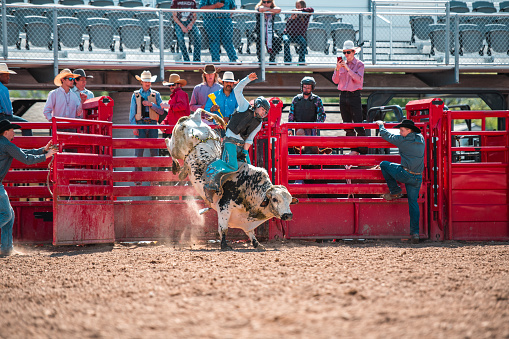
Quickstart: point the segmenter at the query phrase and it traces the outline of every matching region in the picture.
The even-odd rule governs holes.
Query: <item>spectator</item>
[[[71,90],[74,86],[74,79],[81,75],[77,74],[73,74],[69,69],[63,69],[54,79],[54,83],[58,88],[49,92],[47,100],[43,110],[44,115],[48,121],[51,121],[52,117],[82,118],[82,102],[84,102],[83,97],[81,100],[77,95],[73,94]]]
[[[248,83],[257,79],[256,73],[251,73],[241,81],[234,91],[234,95],[236,96],[239,103],[239,109],[232,115],[227,127],[222,154],[222,158],[213,162],[207,167],[205,188],[214,191],[218,191],[220,179],[224,174],[236,171],[239,167],[238,160],[251,164],[249,156],[249,149],[254,142],[254,138],[261,129],[263,120],[268,114],[270,107],[268,100],[261,96],[256,99],[252,107],[243,95],[243,89]]]
[[[232,93],[234,87],[239,81],[235,81],[233,72],[225,72],[223,76],[223,80],[219,79],[223,84],[223,88],[213,93],[215,96],[215,103],[213,103],[210,97],[208,99],[204,109],[210,112],[216,112],[220,111],[218,115],[222,116],[226,123],[228,122],[230,117],[238,106],[237,102],[236,95]]]
[[[14,136],[14,129],[20,129],[19,125],[13,124],[7,120],[2,120],[0,123],[0,182],[2,182],[10,167],[14,159],[28,165],[39,163],[44,161],[54,155],[58,150],[51,148],[52,142],[51,139],[46,146],[38,149],[30,149],[32,150],[21,149],[12,143]],[[15,215],[10,203],[9,198],[2,183],[0,186],[0,217],[1,239],[1,247],[0,245],[1,256],[8,256],[12,254],[13,250],[13,238],[12,233]]]
[[[273,30],[274,18],[275,15],[281,12],[281,8],[277,7],[273,0],[261,0],[254,8],[259,12],[264,13],[265,19],[265,41],[267,50],[269,54],[269,62],[275,62],[276,56],[281,50],[282,38],[276,35],[275,35]],[[253,32],[253,38],[256,42],[258,61],[261,61],[261,50],[260,27],[261,15],[256,15],[257,20],[256,27]]]
[[[8,69],[8,66],[4,63],[0,63],[0,120],[6,119],[13,122],[28,122],[28,121],[18,116],[14,115],[12,104],[8,88],[5,85],[9,84],[10,78],[10,74],[18,74],[13,71]],[[21,133],[24,136],[32,136],[32,130],[28,129],[23,129]]]
[[[222,86],[218,82],[218,74],[216,69],[214,65],[208,64],[210,65],[206,65],[202,71],[202,78],[203,82],[195,86],[192,93],[190,104],[190,110],[195,111],[199,108],[204,109],[208,99],[208,94],[221,90]]]
[[[193,62],[201,62],[201,36],[200,29],[195,24],[197,17],[196,12],[180,11],[178,12],[173,12],[173,17],[177,42],[180,47],[184,61],[190,61],[184,38],[184,34],[189,33],[194,42],[193,51]],[[171,6],[173,9],[192,10],[197,9],[195,0],[174,0]]]
[[[207,33],[209,43],[212,62],[220,62],[220,44],[223,45],[229,58],[230,62],[237,62],[237,55],[233,43],[233,27],[231,15],[230,13],[203,13],[204,22],[204,26]],[[236,9],[235,0],[200,0],[200,9],[209,9],[232,10]]]
[[[143,71],[141,76],[136,75],[135,77],[141,84],[141,89],[134,91],[131,101],[129,120],[131,125],[157,125],[158,123],[159,115],[163,115],[164,111],[161,107],[162,100],[159,92],[151,89],[151,83],[155,81],[157,77],[156,75],[152,76],[150,71]],[[158,138],[158,129],[134,129],[133,134],[138,138]],[[135,149],[135,157],[143,157],[144,149]],[[158,149],[150,149],[151,156],[158,156]],[[138,167],[134,170],[141,171],[142,167]],[[141,185],[141,182],[136,182],[136,185]]]
[[[302,93],[294,97],[291,104],[288,119],[289,122],[325,122],[326,116],[322,102],[320,97],[311,92],[315,89],[316,83],[313,77],[307,76],[301,80],[301,89]],[[304,134],[309,136],[318,134],[316,129],[304,129]]]
[[[93,76],[89,75],[87,76],[84,70],[82,69],[76,69],[73,73],[78,76],[75,79],[75,85],[71,90],[77,94],[80,98],[80,99],[84,101],[89,99],[94,98],[94,93],[89,90],[85,88],[85,87],[87,83],[87,78],[93,78]],[[85,100],[82,99],[85,98]]]
[[[342,51],[346,60],[342,59],[338,60],[332,78],[333,82],[338,85],[338,89],[340,92],[340,112],[344,123],[363,123],[363,117],[361,99],[361,91],[363,87],[364,67],[363,62],[355,58],[355,54],[362,49],[359,47],[355,47],[352,41],[348,40],[344,42]],[[363,127],[355,127],[355,129],[346,129],[346,136],[365,136],[365,131]],[[354,148],[350,154],[356,155],[360,153],[364,154],[367,153],[367,148]]]
[[[285,34],[283,35],[284,51],[284,62],[287,63],[293,62],[290,51],[290,43],[295,43],[299,45],[298,51],[299,57],[299,63],[305,63],[305,56],[307,49],[306,33],[311,15],[292,14],[286,23]],[[306,7],[306,1],[300,0],[296,2],[296,8],[292,10],[307,13],[313,13],[315,9]]]
[[[401,158],[401,164],[393,163],[386,161],[380,162],[380,168],[389,188],[390,192],[381,196],[386,200],[391,201],[402,197],[402,191],[398,184],[400,182],[405,184],[409,206],[410,224],[410,232],[412,244],[419,243],[419,224],[420,214],[418,202],[419,193],[422,181],[422,173],[424,169],[424,160],[425,142],[420,130],[411,120],[404,119],[398,126],[394,126],[400,130],[399,135],[393,134],[387,131],[384,127],[384,122],[379,120],[375,122],[379,125],[380,135],[382,138],[398,147]]]
[[[170,125],[174,126],[178,121],[180,117],[187,116],[190,114],[190,108],[188,94],[183,91],[181,87],[186,85],[187,81],[183,79],[182,80],[178,74],[171,74],[168,82],[163,82],[163,85],[169,87],[171,92],[170,99],[168,104],[161,103],[161,107],[167,109],[168,113],[166,117],[161,124],[165,125]],[[163,134],[164,139],[171,136],[172,129],[166,129]]]

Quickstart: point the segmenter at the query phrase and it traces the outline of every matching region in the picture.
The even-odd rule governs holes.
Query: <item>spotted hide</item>
[[[175,174],[179,172],[179,179],[183,180],[188,176],[193,186],[198,193],[218,214],[218,231],[221,237],[221,249],[229,249],[226,240],[226,233],[228,228],[240,228],[248,235],[254,247],[261,246],[255,236],[254,231],[260,224],[273,217],[285,220],[291,220],[293,215],[290,209],[290,204],[297,203],[297,199],[293,198],[284,186],[272,184],[265,169],[239,162],[239,171],[232,174],[224,184],[221,192],[204,192],[205,181],[204,174],[208,164],[220,157],[221,153],[219,137],[210,127],[201,120],[201,108],[192,115],[180,118],[173,130],[171,139],[165,139],[170,155],[173,159],[184,159],[182,169],[177,161],[173,161],[173,170]]]

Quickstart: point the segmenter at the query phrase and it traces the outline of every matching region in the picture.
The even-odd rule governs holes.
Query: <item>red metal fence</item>
[[[165,149],[164,139],[137,139],[131,136],[111,137],[134,127],[130,125],[112,125],[110,121],[95,120],[55,119],[53,123],[25,123],[23,127],[54,132],[52,136],[16,137],[15,143],[22,148],[41,147],[51,138],[59,144],[62,152],[55,156],[51,175],[48,177],[48,162],[29,167],[15,161],[4,182],[16,214],[14,238],[24,242],[52,242],[59,244],[187,238],[213,239],[217,237],[217,216],[214,211],[201,216],[196,211],[205,206],[189,183],[180,183],[170,170],[171,160],[168,156],[133,157],[133,149]],[[355,137],[337,136],[339,130],[360,126],[373,130],[378,129],[375,124],[281,123],[281,101],[273,97],[268,120],[258,137],[251,155],[257,165],[265,166],[274,183],[285,185],[301,202],[291,208],[295,216],[291,222],[272,220],[258,231],[269,238],[310,239],[345,238],[405,238],[409,232],[408,204],[405,198],[389,203],[379,197],[388,190],[380,171],[373,167],[384,160],[399,162],[400,158],[393,146],[377,136]],[[420,236],[424,239],[509,240],[508,201],[509,144],[508,111],[478,112],[444,112],[441,99],[426,99],[408,103],[407,114],[422,129],[426,142],[425,167],[420,195],[418,200],[421,210]],[[481,131],[453,132],[452,122],[462,119],[484,119],[491,118],[505,118],[504,125],[496,131],[488,131],[484,122]],[[109,118],[113,102],[100,99],[87,104],[89,119]],[[337,152],[330,154],[290,154],[289,149],[302,146],[331,147]],[[333,132],[336,136],[288,136],[288,130],[297,128],[314,128]],[[371,151],[365,155],[347,155],[346,151],[354,147],[366,147]],[[454,145],[457,140],[476,139],[475,145]],[[55,198],[46,187],[48,179]],[[135,167],[143,167],[144,171],[134,171]],[[161,126],[143,126],[148,129]],[[396,124],[386,124],[389,129]]]

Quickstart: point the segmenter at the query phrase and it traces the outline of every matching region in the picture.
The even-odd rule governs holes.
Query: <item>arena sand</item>
[[[0,259],[0,338],[339,338],[509,338],[509,243],[494,243],[426,242],[416,245],[398,241],[369,241],[362,243],[339,242],[318,244],[312,242],[286,241],[265,243],[267,251],[259,253],[243,242],[233,243],[234,251],[220,252],[218,243],[200,243],[184,245],[154,243],[150,245],[124,244],[63,247],[25,245],[16,247],[22,254]]]

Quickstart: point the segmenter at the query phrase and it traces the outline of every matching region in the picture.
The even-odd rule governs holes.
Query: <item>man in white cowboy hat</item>
[[[202,78],[203,82],[195,86],[193,90],[190,102],[190,110],[195,111],[199,108],[204,109],[208,99],[208,94],[218,91],[222,89],[222,85],[218,81],[218,72],[215,66],[211,64],[206,65],[202,71]]]
[[[218,191],[221,178],[224,174],[237,171],[239,167],[238,160],[251,164],[249,154],[249,150],[254,141],[255,137],[262,127],[263,119],[267,116],[270,109],[270,104],[268,100],[262,96],[256,98],[252,107],[243,94],[244,87],[249,83],[257,79],[256,73],[251,73],[239,82],[234,90],[234,94],[239,102],[239,107],[230,118],[226,130],[222,154],[222,158],[213,162],[207,167],[205,188],[212,191]]]
[[[340,92],[340,111],[344,123],[363,123],[363,117],[361,98],[361,91],[363,87],[364,69],[364,63],[356,58],[354,53],[358,53],[361,49],[360,47],[355,47],[353,41],[345,40],[342,51],[343,57],[338,57],[337,63],[331,80],[337,85]],[[363,127],[355,127],[355,129],[346,129],[346,136],[365,136],[365,131]],[[360,153],[365,154],[368,148],[362,147],[360,148],[353,148],[351,154],[355,155]]]
[[[156,81],[157,75],[152,76],[150,71],[143,71],[141,76],[135,75],[135,77],[141,84],[141,89],[134,91],[131,101],[129,120],[132,125],[158,125],[159,116],[164,114],[164,110],[161,107],[162,100],[159,92],[151,89],[151,84]],[[158,138],[158,129],[134,129],[133,134],[138,138]],[[135,149],[135,157],[142,157],[145,149]],[[158,149],[150,149],[150,154],[153,157],[158,155]],[[137,167],[136,170],[141,171],[142,167]],[[136,185],[141,185],[141,182],[137,182]]]
[[[223,74],[223,78],[218,80],[223,84],[223,88],[217,91],[212,93],[211,96],[215,96],[215,103],[213,103],[212,99],[209,97],[206,104],[204,109],[209,112],[218,112],[217,114],[223,117],[224,121],[227,123],[230,117],[238,106],[236,96],[232,94],[234,86],[239,82],[235,80],[233,72],[228,71]]]
[[[80,98],[81,99],[87,100],[93,98],[94,98],[94,93],[87,89],[86,90],[87,78],[92,78],[94,77],[90,75],[86,75],[85,71],[82,69],[77,69],[72,72],[77,75],[78,75],[75,79],[75,85],[71,90],[77,94]]]
[[[0,183],[2,182],[12,163],[13,158],[27,165],[30,165],[42,162],[51,157],[58,151],[52,148],[52,141],[50,140],[45,146],[38,149],[21,149],[12,143],[14,136],[14,129],[20,129],[19,125],[13,124],[9,121],[5,119],[0,121]],[[0,256],[10,256],[13,251],[13,239],[12,232],[15,215],[10,203],[9,198],[4,188],[3,184],[0,184],[0,219],[1,237]]]
[[[163,103],[160,107],[167,109],[168,113],[166,117],[161,124],[166,125],[170,125],[174,126],[177,122],[179,118],[185,116],[189,116],[190,110],[188,94],[182,90],[182,86],[184,86],[188,83],[185,79],[181,79],[178,74],[171,74],[168,82],[163,81],[163,85],[169,87],[171,92],[170,99],[168,104]],[[163,137],[168,137],[171,135],[172,129],[168,129],[164,131]]]
[[[44,115],[48,121],[51,121],[52,117],[81,118],[82,116],[82,100],[70,90],[74,87],[74,80],[78,75],[73,73],[68,69],[63,69],[54,79],[54,83],[58,88],[50,92],[43,110]]]
[[[9,84],[11,74],[18,74],[13,71],[8,69],[8,66],[4,63],[0,63],[0,120],[6,119],[13,122],[28,122],[28,121],[18,116],[14,115],[12,104],[8,88],[5,85]],[[32,136],[32,130],[26,129],[22,129],[22,136]]]
[[[391,133],[385,129],[383,121],[375,121],[379,125],[380,135],[382,138],[398,147],[401,158],[401,164],[393,163],[386,161],[380,162],[380,168],[389,188],[390,192],[381,196],[386,200],[391,201],[402,197],[402,191],[398,184],[400,182],[405,184],[409,206],[410,224],[410,234],[412,243],[419,243],[419,226],[420,214],[418,201],[424,167],[424,162],[425,142],[420,129],[416,126],[412,120],[405,119],[400,123],[394,127],[400,130],[399,135]]]

